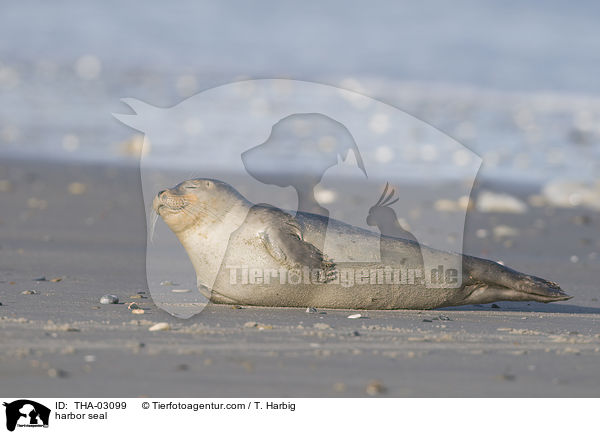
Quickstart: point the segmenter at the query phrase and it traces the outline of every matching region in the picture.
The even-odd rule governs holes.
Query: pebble
[[[246,322],[244,325],[245,328],[252,328],[257,327],[258,323],[257,322],[249,321],[250,322]]]
[[[81,195],[85,193],[87,189],[87,185],[83,183],[77,182],[73,182],[68,185],[68,190],[71,195]]]
[[[8,180],[0,180],[0,192],[10,192],[12,189],[12,183]]]
[[[134,302],[132,302],[128,304],[128,309],[134,311],[132,310],[136,310],[141,309],[139,305],[138,305]]]
[[[486,238],[488,235],[488,231],[485,229],[478,229],[476,232],[476,236],[481,239]]]
[[[313,326],[314,328],[322,330],[330,329],[331,328],[329,324],[323,323],[315,323]]]
[[[33,290],[24,290],[26,291],[22,291],[21,294],[26,295],[32,295],[37,294],[37,291]]]
[[[516,378],[516,376],[510,373],[505,373],[500,376],[500,377],[502,380],[509,381],[514,381]]]
[[[362,314],[353,314],[346,317],[349,319],[357,319],[362,317]]]
[[[144,309],[133,309],[131,310],[132,314],[143,314],[145,313]]]
[[[56,330],[60,331],[73,332],[80,332],[80,329],[79,329],[68,324],[64,324],[62,325],[56,326]]]
[[[94,355],[85,355],[84,358],[85,362],[90,363],[95,362],[96,360],[96,356]]]
[[[50,368],[52,369],[48,369],[47,373],[49,377],[54,378],[65,378],[69,375],[68,374],[66,371],[60,369]]]
[[[591,223],[591,219],[589,216],[585,215],[580,215],[572,217],[571,221],[575,224],[580,225],[588,225]]]
[[[164,322],[160,322],[155,324],[148,329],[150,331],[166,331],[171,329],[170,325],[168,323]]]
[[[119,298],[115,295],[108,294],[103,296],[100,299],[100,303],[103,304],[116,304],[119,302]]]
[[[340,392],[341,393],[346,391],[346,385],[342,382],[337,382],[333,384],[333,388],[336,392]]]
[[[172,289],[171,291],[174,293],[188,293],[192,291],[189,289]]]
[[[500,306],[496,304],[492,304],[491,307],[491,308],[496,309],[500,309]]]
[[[317,309],[313,307],[309,307],[306,309],[306,313],[317,313]]]
[[[386,388],[380,381],[374,380],[376,381],[372,381],[366,386],[365,391],[369,396],[375,396],[380,395],[385,393],[387,389]]]

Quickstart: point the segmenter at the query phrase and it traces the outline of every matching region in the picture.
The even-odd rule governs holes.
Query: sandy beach
[[[426,311],[368,311],[359,319],[346,318],[356,312],[324,309],[312,314],[302,309],[218,306],[213,304],[189,320],[180,320],[157,308],[148,293],[145,269],[146,226],[139,171],[132,166],[108,166],[4,159],[0,163],[0,381],[4,396],[214,396],[353,397],[374,395],[396,397],[548,397],[597,396],[600,389],[600,295],[597,277],[600,270],[600,215],[586,208],[561,209],[546,205],[529,207],[527,213],[515,214],[473,211],[467,215],[463,252],[500,261],[515,269],[558,282],[574,299],[554,304],[500,302],[493,305],[468,306]],[[482,189],[508,193],[527,202],[530,195],[539,193],[534,187],[488,184],[476,186],[472,198]],[[98,302],[105,293],[118,295],[120,304],[104,305]],[[148,327],[159,322],[168,322],[171,330],[151,332]],[[134,316],[126,305],[135,301],[146,313]],[[493,231],[500,226],[515,229],[507,234]]]

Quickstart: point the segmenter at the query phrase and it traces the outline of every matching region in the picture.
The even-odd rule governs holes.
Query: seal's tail
[[[512,301],[536,301],[545,303],[566,300],[573,298],[563,291],[558,284],[538,277],[525,274],[489,260],[465,256],[463,262],[465,278],[465,286],[474,288],[470,297],[480,301],[470,301],[470,303],[486,303],[488,298],[496,300],[500,299]]]

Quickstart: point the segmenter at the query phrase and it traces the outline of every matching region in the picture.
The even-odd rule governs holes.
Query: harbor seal
[[[488,303],[501,300],[550,302],[571,299],[556,283],[516,271],[489,260],[432,249],[413,241],[381,235],[314,214],[298,212],[295,216],[267,205],[253,205],[230,185],[215,179],[198,178],[185,181],[172,188],[159,192],[153,202],[153,208],[175,234],[185,249],[196,271],[199,289],[214,303],[264,306],[360,309],[430,309],[449,306]],[[380,237],[381,248],[387,252],[385,261],[374,263],[337,263],[335,249],[326,257],[311,241],[325,231],[322,225],[328,225],[328,233],[335,238],[333,245],[347,256],[369,237]],[[450,258],[462,263],[460,275],[448,272],[450,286],[432,287],[426,283],[429,270],[423,270],[421,255],[424,251],[446,264]]]

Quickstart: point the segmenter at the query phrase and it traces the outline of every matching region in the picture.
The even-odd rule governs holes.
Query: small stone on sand
[[[362,318],[362,314],[353,314],[346,317],[349,319],[355,319]]]
[[[12,183],[8,180],[0,180],[0,192],[10,192],[12,189]]]
[[[488,235],[488,231],[485,229],[478,229],[476,232],[476,236],[481,239],[486,238]]]
[[[383,394],[386,392],[386,387],[380,381],[374,380],[376,381],[371,381],[366,387],[365,389],[366,393],[370,396],[375,396]]]
[[[68,375],[69,374],[65,371],[60,369],[50,368],[47,372],[48,376],[52,378],[66,378]]]
[[[339,392],[345,392],[346,390],[346,385],[342,382],[335,382],[333,386],[334,391]]]
[[[119,298],[115,295],[108,294],[103,296],[100,299],[100,303],[103,304],[116,304],[119,302]]]
[[[68,189],[69,193],[73,195],[81,195],[85,193],[87,189],[87,185],[79,182],[73,182],[69,184]]]
[[[155,324],[148,329],[150,331],[167,331],[171,329],[170,325],[168,323],[164,322],[160,322]]]

